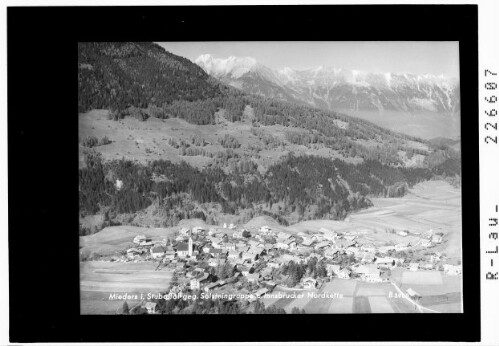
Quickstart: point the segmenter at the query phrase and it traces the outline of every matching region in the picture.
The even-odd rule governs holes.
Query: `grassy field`
[[[419,302],[422,306],[441,312],[462,312],[461,302],[462,302],[462,275],[449,276],[437,271],[421,271],[413,272],[405,271],[401,269],[396,269],[392,274],[391,279],[404,291],[410,288],[422,296]]]
[[[453,187],[444,181],[427,181],[416,185],[411,189],[409,194],[401,198],[371,198],[374,206],[368,209],[352,214],[343,221],[323,220],[315,220],[305,221],[286,227],[287,232],[294,233],[308,231],[317,232],[321,227],[338,232],[365,232],[357,241],[362,243],[367,241],[379,244],[407,242],[414,244],[420,239],[418,234],[414,234],[403,237],[391,230],[399,231],[406,230],[415,233],[422,233],[431,229],[435,232],[444,232],[444,241],[431,249],[431,251],[444,253],[450,258],[461,258],[462,239],[461,222],[461,190]]]
[[[397,234],[385,233],[386,229],[401,230],[408,230],[412,232],[425,232],[432,228],[434,232],[444,232],[444,242],[434,247],[431,251],[439,251],[446,254],[450,258],[461,258],[462,239],[461,220],[461,190],[453,187],[444,181],[427,181],[416,185],[411,189],[409,194],[401,198],[371,198],[374,207],[351,215],[349,219],[351,224],[373,230],[368,236],[378,241],[413,242],[418,238],[413,236],[402,237]]]
[[[419,285],[423,284],[424,285],[442,285],[443,282],[441,273],[437,271],[403,271],[401,281],[403,285],[415,285],[415,284]]]
[[[152,262],[135,263],[131,262],[126,263],[116,262],[93,261],[80,263],[80,301],[82,314],[107,314],[114,313],[118,307],[122,305],[124,301],[110,300],[109,298],[112,293],[122,294],[127,293],[132,296],[136,295],[140,297],[141,293],[145,298],[148,293],[155,294],[162,291],[167,288],[172,277],[172,273],[164,269],[159,271],[155,271],[156,264]],[[128,302],[134,303],[133,299]]]
[[[353,313],[370,313],[372,312],[368,297],[362,296],[355,296],[353,300]]]
[[[300,293],[304,294],[304,298],[292,298],[288,297],[279,299],[273,298],[266,298],[262,299],[266,307],[274,305],[283,308],[289,313],[295,307],[303,309],[308,313],[314,314],[331,313],[411,313],[415,312],[413,306],[403,298],[393,298],[389,295],[396,292],[391,283],[369,283],[352,280],[333,279],[332,281],[327,283],[319,290],[315,291],[311,290],[307,291],[282,291],[282,293]],[[334,297],[320,297],[321,293],[338,294]],[[315,292],[318,297],[308,297],[307,292]]]
[[[169,138],[179,143],[181,139],[189,141],[192,136],[201,136],[208,144],[202,148],[208,152],[216,153],[225,150],[217,140],[227,134],[236,137],[242,146],[233,151],[241,155],[251,153],[250,146],[261,146],[260,139],[251,133],[252,126],[251,121],[232,122],[224,121],[215,125],[196,126],[178,118],[164,119],[150,118],[143,122],[130,117],[126,117],[118,121],[108,120],[108,110],[93,110],[86,113],[79,114],[79,132],[80,142],[88,136],[95,136],[99,139],[106,136],[113,142],[109,144],[95,147],[96,151],[100,152],[106,160],[125,158],[143,163],[159,159],[164,159],[176,162],[183,160],[196,167],[201,168],[213,160],[209,157],[199,156],[180,156],[178,150],[168,144]],[[332,158],[340,158],[348,162],[362,162],[361,158],[346,158],[334,150],[324,147],[312,150],[304,146],[292,144],[285,140],[285,132],[290,129],[281,125],[273,125],[260,128],[266,135],[270,135],[283,142],[284,146],[260,151],[260,158],[255,159],[260,167],[264,170],[274,163],[282,156],[292,151],[296,153],[312,153],[316,155]],[[83,164],[83,149],[80,145],[80,164]]]
[[[165,269],[155,271],[157,264],[153,262],[147,262],[135,263],[131,262],[123,263],[95,261],[85,262],[80,264],[80,286],[81,290],[88,291],[125,292],[140,290],[162,290],[168,286],[172,276],[171,272]]]
[[[188,220],[182,220],[176,227],[160,228],[139,227],[124,225],[107,227],[97,233],[86,236],[80,236],[80,253],[85,253],[89,254],[96,253],[105,256],[112,255],[137,245],[133,243],[134,236],[141,234],[148,236],[154,241],[161,241],[166,238],[171,237],[173,233],[184,227],[189,228],[196,226],[201,226],[207,229],[207,225],[200,219],[192,219]]]
[[[376,297],[368,297],[368,299],[372,314],[373,313],[393,313],[394,311],[387,297],[378,297],[374,296]]]

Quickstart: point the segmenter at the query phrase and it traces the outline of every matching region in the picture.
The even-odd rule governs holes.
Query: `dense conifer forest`
[[[404,195],[408,187],[416,183],[440,175],[453,176],[460,173],[459,161],[448,160],[432,169],[391,167],[372,160],[356,165],[347,163],[338,159],[333,160],[316,156],[295,156],[291,154],[281,161],[275,164],[264,174],[254,171],[250,173],[226,173],[220,168],[207,168],[200,170],[191,166],[184,162],[177,164],[165,160],[154,161],[144,165],[123,159],[104,162],[98,154],[90,152],[86,156],[86,167],[79,170],[80,192],[80,211],[84,214],[95,214],[102,208],[109,208],[112,213],[133,213],[141,210],[154,203],[163,208],[183,210],[183,199],[173,197],[186,194],[198,204],[214,203],[220,205],[224,213],[236,214],[244,210],[251,210],[256,214],[268,214],[274,204],[280,204],[280,216],[285,220],[288,215],[295,212],[303,217],[306,211],[313,211],[310,218],[321,218],[342,219],[350,212],[371,206],[370,197],[395,197]],[[181,218],[192,216],[184,213]],[[197,215],[205,219],[207,215]],[[118,187],[117,181],[123,182]]]

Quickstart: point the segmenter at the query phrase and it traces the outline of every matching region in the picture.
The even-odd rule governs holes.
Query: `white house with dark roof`
[[[377,266],[376,264],[365,264],[367,265],[361,264],[363,265],[352,267],[353,271],[361,276],[364,281],[371,282],[378,282],[382,281],[380,275],[380,271]]]
[[[337,248],[344,249],[355,245],[355,243],[354,241],[350,241],[345,239],[340,239],[335,242],[335,247]]]
[[[131,248],[127,250],[127,256],[131,258],[133,258],[135,256],[140,255],[142,254],[142,250],[135,248]]]
[[[355,257],[359,257],[360,250],[356,247],[349,247],[344,250],[346,254],[351,255],[352,253]]]
[[[209,250],[209,254],[213,257],[217,257],[216,258],[222,257],[225,253],[226,255],[227,251],[221,248],[212,248]]]
[[[329,259],[333,259],[340,251],[341,250],[333,248],[329,248],[325,251],[324,256]]]
[[[198,279],[194,278],[190,280],[190,286],[191,290],[199,290],[200,288],[200,281]]]
[[[383,247],[379,247],[378,250],[379,253],[386,253],[390,251],[396,250],[395,246],[381,246]]]
[[[238,269],[241,273],[244,277],[245,276],[249,275],[250,269],[249,267],[243,265],[239,266],[238,264]]]
[[[326,267],[326,271],[327,269],[328,276],[332,276],[333,274],[337,275],[340,271],[341,270],[340,265],[334,264],[327,264]]]
[[[406,250],[410,247],[410,243],[408,242],[401,242],[403,243],[399,243],[395,245],[395,250],[398,251],[402,251]]]
[[[373,264],[368,264],[370,265],[366,265],[367,269],[367,270],[364,274],[364,280],[368,282],[381,282],[382,280],[380,276],[380,271],[377,267],[377,266]]]
[[[246,243],[251,247],[255,247],[259,245],[261,243],[259,242],[254,240],[250,240]]]
[[[203,228],[199,226],[196,226],[192,228],[192,233],[194,234],[198,234],[204,232],[204,229]]]
[[[272,279],[272,271],[273,269],[269,267],[267,267],[260,272],[261,277],[268,280]]]
[[[136,235],[133,240],[133,243],[140,245],[142,243],[148,241],[152,240],[151,239],[146,237],[146,236],[142,234],[143,235]]]
[[[391,257],[379,257],[378,259],[377,257],[375,262],[378,266],[388,268],[394,267],[398,261],[395,258]]]
[[[368,243],[364,244],[360,247],[362,251],[374,253],[376,252],[376,247],[371,243]]]
[[[321,242],[317,244],[316,244],[314,248],[317,250],[327,247],[330,245],[328,241],[323,241]]]
[[[337,275],[339,279],[350,279],[351,274],[351,270],[348,269],[348,268],[344,268],[340,270]]]
[[[408,288],[406,291],[409,296],[413,299],[414,299],[418,300],[417,299],[421,298],[421,295],[417,292],[412,289],[413,288]]]
[[[220,265],[224,265],[226,263],[226,259],[222,258],[210,258],[208,261],[208,265],[212,267],[216,267]]]
[[[306,288],[311,289],[316,287],[317,285],[317,280],[310,277],[309,277],[302,279],[303,287]]]
[[[191,231],[187,228],[182,228],[179,230],[179,234],[186,236],[188,236],[190,232]]]
[[[309,247],[316,242],[316,240],[312,238],[307,237],[306,239],[304,236],[303,241],[301,244],[303,246]]]
[[[267,264],[268,267],[273,268],[278,268],[282,265],[280,263],[269,261]]]
[[[418,243],[418,245],[425,247],[429,247],[433,244],[432,243],[430,239],[422,238],[421,238]]]
[[[367,252],[363,252],[361,255],[361,262],[366,263],[372,263],[376,258],[374,254],[375,253]]]
[[[445,264],[443,265],[444,269],[444,272],[448,275],[458,275],[462,273],[462,265],[455,265],[449,264]]]
[[[156,312],[157,303],[153,302],[146,302],[145,307],[147,311],[148,314],[155,314]]]
[[[204,245],[202,249],[203,252],[205,253],[209,253],[211,249],[212,249],[214,248],[210,245],[212,244],[207,243],[209,244]]]
[[[331,231],[327,233],[324,233],[324,236],[323,234],[324,239],[334,242],[337,240],[338,236],[337,232]]]
[[[175,239],[175,241],[179,242],[183,242],[186,238],[186,236],[182,235],[178,235]]]
[[[204,289],[207,293],[208,292],[214,289],[219,286],[219,283],[217,282],[213,282],[215,283],[211,283],[205,286]]]
[[[228,251],[227,259],[231,260],[235,260],[240,258],[241,251],[230,250],[229,253]]]
[[[188,256],[192,256],[193,254],[193,245],[192,238],[189,238],[188,242],[182,242],[177,244],[177,254],[180,258],[184,258]]]
[[[256,234],[254,238],[261,243],[262,242],[266,241],[265,240],[263,236],[259,234]]]
[[[268,291],[268,289],[266,288],[262,288],[258,290],[253,294],[258,298],[259,298],[265,295]]]
[[[283,240],[279,240],[279,242],[278,240],[274,246],[279,249],[289,249],[289,245]]]
[[[417,262],[413,262],[409,263],[409,270],[412,271],[418,271],[419,269],[420,264]]]
[[[291,237],[291,234],[284,232],[279,232],[277,235],[277,237],[282,240],[283,240],[287,239]]]
[[[159,258],[164,256],[165,252],[165,248],[161,246],[155,246],[150,249],[152,259],[153,258]]]
[[[268,234],[270,230],[270,227],[269,227],[265,225],[263,226],[261,226],[259,230],[260,233],[264,234]]]
[[[248,282],[252,282],[254,283],[258,282],[259,276],[259,274],[257,273],[249,274],[249,272],[246,276],[246,277],[248,281]]]
[[[244,230],[240,230],[233,232],[232,237],[236,239],[240,239],[244,238],[243,235]]]
[[[442,242],[443,238],[441,235],[437,234],[433,234],[431,238],[431,242],[433,243],[437,243],[437,244]]]

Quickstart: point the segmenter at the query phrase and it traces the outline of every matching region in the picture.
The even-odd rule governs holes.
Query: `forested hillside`
[[[332,219],[342,219],[350,212],[370,206],[369,196],[396,197],[404,195],[409,187],[416,183],[443,174],[452,176],[460,172],[459,162],[449,160],[433,169],[411,168],[396,168],[383,165],[376,161],[367,161],[359,165],[349,164],[337,159],[333,160],[314,156],[295,156],[291,154],[284,160],[274,165],[265,173],[226,173],[218,168],[197,169],[185,163],[175,164],[168,161],[154,161],[144,165],[125,160],[103,162],[99,155],[90,152],[87,156],[86,168],[80,169],[80,211],[82,215],[93,214],[105,208],[111,215],[137,212],[154,204],[156,213],[164,215],[164,225],[172,225],[185,218],[198,217],[212,223],[216,221],[217,211],[232,215],[245,212],[253,216],[268,214],[285,223],[307,219],[325,218]]]
[[[368,197],[376,196],[391,197],[404,195],[409,187],[420,181],[441,177],[453,177],[461,175],[459,154],[442,143],[435,144],[385,129],[369,122],[333,112],[243,93],[212,79],[198,66],[151,43],[79,43],[78,48],[79,111],[83,113],[93,109],[110,109],[106,125],[91,124],[86,129],[91,136],[79,138],[83,164],[79,172],[80,216],[104,213],[110,217],[147,211],[161,219],[161,225],[175,225],[182,219],[196,217],[214,224],[220,215],[271,215],[282,223],[290,223],[315,218],[342,219],[350,212],[372,205]],[[125,153],[124,147],[143,151],[146,157],[156,149],[158,159],[140,161]],[[151,128],[138,129],[131,123],[124,123],[125,118],[144,125],[156,119],[156,126],[166,126],[163,133],[152,132]],[[196,167],[183,161],[187,157],[197,157],[202,163]],[[118,129],[129,131],[125,139],[112,138]],[[183,119],[185,124],[167,125],[175,119]],[[141,145],[152,133],[151,146]],[[106,136],[100,135],[95,128],[106,128]],[[166,153],[174,156],[175,160],[164,160]],[[110,158],[109,147],[117,151]],[[101,152],[108,153],[105,160]]]
[[[177,100],[193,101],[222,95],[219,83],[213,82],[209,76],[199,67],[186,59],[167,52],[159,46],[153,43],[144,43],[117,42],[113,43],[78,43],[78,64],[79,108],[80,112],[95,108],[107,108],[124,109],[130,106],[145,108],[150,104],[159,105]]]
[[[429,152],[423,148],[428,144],[420,139],[387,130],[366,121],[337,113],[280,101],[273,99],[244,94],[212,79],[197,65],[184,58],[169,53],[154,43],[80,43],[78,52],[79,110],[83,112],[92,109],[106,108],[112,110],[111,117],[117,120],[129,115],[144,121],[150,116],[162,119],[173,117],[181,118],[193,124],[200,125],[215,124],[215,113],[220,109],[224,109],[226,120],[234,122],[240,121],[245,107],[250,106],[254,111],[253,123],[257,126],[266,126],[278,124],[288,127],[309,130],[309,134],[299,136],[290,134],[289,141],[295,144],[312,144],[319,143],[336,150],[342,150],[350,156],[358,156],[364,159],[375,159],[387,164],[397,164],[402,163],[397,151],[426,156]],[[423,143],[422,149],[413,143]]]

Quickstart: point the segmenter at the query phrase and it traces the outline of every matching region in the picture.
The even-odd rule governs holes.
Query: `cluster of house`
[[[138,235],[132,241],[137,245],[127,250],[127,256],[131,259],[149,257],[160,260],[174,269],[179,277],[183,277],[189,283],[188,287],[177,286],[181,289],[202,290],[206,292],[217,290],[227,285],[241,285],[245,281],[256,284],[257,289],[252,293],[252,297],[257,298],[272,290],[282,277],[276,277],[274,269],[292,261],[296,263],[307,263],[310,258],[315,257],[319,261],[324,261],[328,276],[343,279],[357,279],[369,282],[379,282],[387,280],[386,271],[398,267],[404,267],[412,271],[436,269],[436,263],[441,263],[443,256],[438,253],[430,255],[425,262],[405,262],[405,258],[392,257],[392,251],[402,251],[414,247],[408,242],[402,242],[392,246],[376,246],[363,240],[361,232],[347,232],[339,233],[322,228],[316,233],[300,232],[295,235],[288,233],[275,231],[267,226],[263,226],[256,230],[237,229],[233,224],[222,229],[195,227],[189,229],[183,228],[173,241],[154,241],[144,235]],[[209,267],[218,267],[228,264],[236,270],[232,277],[214,282],[209,272]],[[416,246],[426,247],[442,242],[442,236],[429,232],[422,235]],[[304,277],[299,284],[304,288],[316,288],[320,283],[316,278]],[[445,264],[443,269],[450,275],[460,274],[461,265]],[[341,259],[347,256],[351,258],[347,265],[343,265]],[[402,232],[401,237],[407,236],[407,232]]]

